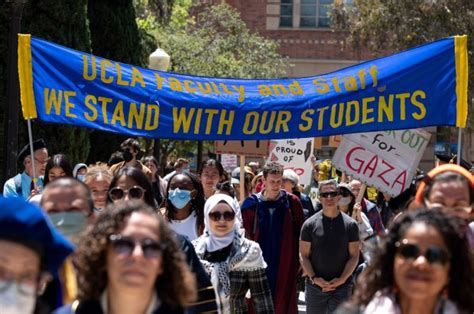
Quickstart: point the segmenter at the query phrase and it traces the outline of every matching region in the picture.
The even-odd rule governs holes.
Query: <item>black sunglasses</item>
[[[434,245],[430,246],[423,254],[420,248],[417,244],[408,243],[407,240],[402,240],[402,242],[396,242],[395,246],[397,249],[397,254],[406,259],[415,259],[422,255],[425,257],[429,264],[436,264],[445,265],[450,261],[451,257],[450,253],[446,250],[438,246]]]
[[[333,198],[339,195],[339,193],[335,191],[333,192],[323,192],[319,193],[320,197],[324,198],[328,198],[329,197]]]
[[[114,201],[123,199],[128,193],[129,198],[134,199],[138,199],[142,198],[146,190],[139,186],[133,186],[126,190],[119,187],[115,187],[111,189],[108,193],[111,200]]]
[[[223,217],[225,221],[232,221],[235,217],[235,213],[232,211],[226,211],[223,213],[217,211],[215,212],[211,212],[210,211],[209,216],[212,220],[217,222],[217,221],[221,220],[221,217]]]
[[[164,249],[164,246],[156,241],[151,239],[138,240],[128,237],[120,235],[110,235],[109,239],[112,245],[114,252],[121,255],[131,256],[132,253],[137,245],[140,246],[144,256],[148,259],[158,258],[162,256],[162,253]]]

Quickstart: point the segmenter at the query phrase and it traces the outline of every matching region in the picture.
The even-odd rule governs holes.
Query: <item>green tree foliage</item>
[[[191,1],[183,0],[176,4],[168,25],[157,25],[155,33],[158,45],[171,55],[171,67],[170,71],[202,76],[245,78],[273,78],[285,76],[287,66],[286,61],[277,51],[278,46],[275,41],[264,38],[258,34],[252,33],[241,19],[238,11],[226,4],[207,6],[190,7]],[[196,145],[191,142],[180,142],[165,140],[161,140],[161,160],[165,161],[170,156],[186,156],[187,151]],[[205,141],[203,152],[207,152],[212,143]],[[188,12],[197,12],[193,15],[189,15]],[[154,25],[146,24],[148,28]]]
[[[9,27],[10,5],[5,2],[0,3],[0,109],[0,139],[2,139],[0,142],[0,164],[4,165],[6,152],[4,150],[5,132],[4,128],[4,123],[7,103],[6,96],[7,67],[8,51],[8,33]],[[0,167],[0,178],[3,178],[3,167]]]
[[[365,47],[377,51],[400,51],[420,44],[455,35],[468,35],[468,53],[470,60],[472,60],[474,53],[474,1],[470,0],[355,0],[353,5],[347,6],[341,1],[335,2],[332,19],[336,28],[347,31],[349,35],[348,42],[358,49]],[[474,63],[471,61],[469,69],[469,100],[474,98]],[[471,143],[473,119],[472,113],[469,118],[466,134],[467,142]],[[442,127],[439,131],[445,135],[438,133],[438,138],[443,137],[445,141],[449,141],[450,130]],[[474,102],[471,101],[470,107],[472,111]]]
[[[44,0],[38,0],[34,1],[28,1],[24,9],[22,24],[22,32],[31,34],[45,39],[50,41],[83,51],[90,51],[90,34],[86,19],[86,0],[70,0],[66,1]],[[63,153],[67,155],[72,163],[86,160],[89,152],[88,130],[71,126],[53,125],[46,124],[38,121],[34,121],[33,125],[33,134],[35,138],[44,137],[47,141],[50,154]],[[20,129],[19,146],[23,145],[27,143],[28,139],[25,121],[21,116],[19,122]],[[76,143],[76,145],[71,145],[71,143]]]

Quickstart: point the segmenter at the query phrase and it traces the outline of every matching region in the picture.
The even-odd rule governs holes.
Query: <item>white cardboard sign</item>
[[[370,186],[373,186],[379,190],[395,196],[399,194],[409,187],[424,151],[429,142],[431,134],[421,129],[413,129],[409,130],[394,130],[352,134],[344,135],[341,143],[336,151],[332,162],[334,166]]]
[[[271,161],[279,163],[286,169],[293,169],[299,176],[299,183],[305,185],[310,184],[311,180],[313,164],[312,163],[311,156],[313,156],[313,138],[304,138],[302,139],[278,140],[270,142],[270,153],[267,161]]]

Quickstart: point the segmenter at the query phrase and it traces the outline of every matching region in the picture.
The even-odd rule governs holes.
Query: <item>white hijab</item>
[[[205,237],[206,249],[209,252],[213,252],[221,249],[226,247],[232,243],[236,234],[239,234],[241,230],[241,216],[240,207],[237,201],[233,198],[225,194],[219,194],[221,193],[210,196],[206,202],[204,208],[204,220],[205,226],[204,233]],[[227,234],[223,236],[217,236],[213,234],[210,228],[209,214],[214,207],[220,202],[224,202],[228,204],[235,213],[234,225],[232,230]]]

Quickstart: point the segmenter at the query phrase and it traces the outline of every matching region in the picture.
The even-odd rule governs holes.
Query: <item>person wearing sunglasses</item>
[[[466,234],[470,243],[471,250],[474,252],[474,222],[473,224],[474,216],[473,206],[474,202],[474,178],[469,171],[460,166],[453,164],[444,164],[433,169],[428,173],[418,187],[415,199],[417,206],[424,206],[428,208],[439,208],[447,214],[458,217],[463,222],[462,227]]]
[[[300,260],[305,273],[308,277],[305,288],[305,299],[308,313],[333,313],[337,307],[351,296],[353,284],[352,275],[359,261],[360,244],[359,237],[359,229],[355,220],[339,210],[338,203],[341,198],[339,194],[337,181],[333,180],[319,181],[319,193],[322,209],[307,220],[302,227],[300,239]]]
[[[451,314],[464,313],[474,313],[474,299],[471,294],[474,289],[474,265],[473,256],[468,247],[468,242],[459,227],[459,221],[439,211],[422,209],[418,211],[405,214],[395,221],[388,234],[382,242],[379,252],[374,258],[373,262],[361,276],[352,299],[340,309],[337,313],[419,313],[423,314],[447,313]]]
[[[253,305],[256,313],[274,313],[272,297],[265,270],[266,266],[260,247],[256,242],[244,238],[241,234],[240,222],[236,217],[240,212],[238,202],[228,195],[220,193],[212,196],[206,201],[204,212],[205,216],[205,233],[193,242],[197,254],[210,277],[217,296],[219,313],[247,313],[248,311],[245,295],[250,290]]]
[[[119,313],[170,313],[185,313],[184,307],[196,298],[196,285],[194,276],[190,272],[175,236],[159,213],[152,207],[139,200],[132,200],[110,205],[98,215],[96,220],[81,239],[74,256],[74,261],[77,268],[79,289],[76,301],[58,310],[57,314],[75,313],[80,314]]]
[[[190,173],[182,173],[171,176],[167,189],[167,199],[165,205],[164,214],[167,218],[171,228],[177,233],[185,236],[192,240],[198,238],[202,233],[204,229],[204,194],[202,186],[197,177]]]
[[[126,167],[117,171],[109,186],[108,197],[108,203],[117,203],[126,202],[132,200],[143,200],[148,205],[154,208],[158,208],[153,195],[151,184],[150,182],[142,171],[134,167]]]
[[[0,314],[17,314],[50,313],[50,307],[38,297],[43,293],[47,283],[53,276],[57,276],[58,270],[60,266],[69,254],[73,252],[74,246],[52,226],[44,212],[36,206],[18,198],[6,198],[0,197]]]

